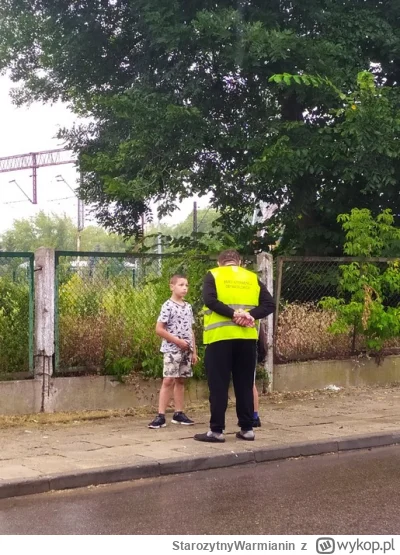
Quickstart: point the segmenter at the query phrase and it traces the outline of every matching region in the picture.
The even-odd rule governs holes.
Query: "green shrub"
[[[188,276],[190,288],[187,300],[192,304],[196,320],[195,331],[201,362],[193,369],[196,378],[204,377],[203,361],[204,357],[204,350],[201,346],[202,322],[201,311],[201,286],[205,274],[212,264],[209,260],[195,257],[192,252],[184,256],[164,258],[160,269],[156,260],[145,260],[141,265],[137,284],[133,286],[132,278],[124,275],[114,276],[94,275],[85,277],[75,274],[64,280],[59,289],[59,312],[60,361],[62,366],[69,367],[83,366],[90,370],[117,376],[122,379],[127,375],[138,372],[145,377],[162,377],[162,357],[160,351],[161,340],[155,333],[156,321],[162,304],[170,297],[169,280],[174,273],[182,273]]]
[[[0,277],[0,373],[5,374],[7,373],[29,371],[29,288],[27,283],[15,282],[11,279],[7,277]]]
[[[382,268],[379,264],[370,262],[367,258],[381,256],[383,250],[400,239],[400,229],[394,226],[394,218],[389,209],[385,210],[375,220],[368,209],[355,209],[349,214],[339,216],[338,221],[343,222],[343,228],[346,233],[345,253],[350,256],[360,257],[362,261],[340,266],[341,276],[339,280],[342,298],[328,297],[324,298],[319,305],[337,316],[329,329],[334,334],[354,332],[354,337],[361,337],[368,350],[380,354],[386,341],[400,337],[400,308],[398,303],[400,288],[400,260],[390,261]]]

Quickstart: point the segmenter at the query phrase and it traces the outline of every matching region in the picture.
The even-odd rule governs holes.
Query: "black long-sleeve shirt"
[[[203,300],[206,307],[214,312],[228,318],[233,318],[235,310],[224,303],[218,300],[215,279],[212,273],[208,272],[204,280],[203,287]],[[258,279],[260,290],[258,306],[250,310],[249,313],[255,320],[259,320],[274,312],[275,308],[274,300],[264,284]]]

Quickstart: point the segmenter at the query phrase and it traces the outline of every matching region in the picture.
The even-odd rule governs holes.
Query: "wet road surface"
[[[0,534],[272,534],[400,534],[400,446],[386,448],[309,458],[250,465],[144,480],[135,482],[0,500]]]

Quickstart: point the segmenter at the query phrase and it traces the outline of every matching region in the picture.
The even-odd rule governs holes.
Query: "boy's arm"
[[[161,322],[157,322],[156,327],[156,334],[169,342],[173,343],[183,350],[189,350],[189,346],[188,342],[175,336],[166,330],[166,323]]]
[[[193,328],[192,329],[192,340],[193,352],[196,353],[197,353],[197,351],[195,335]]]
[[[198,361],[197,348],[196,344],[195,335],[193,328],[192,329],[192,364],[195,365]]]
[[[191,325],[192,345],[192,363],[193,365],[197,364],[198,360],[197,351],[196,341],[194,329],[194,322],[195,324],[193,310],[192,306],[190,306],[191,320]]]

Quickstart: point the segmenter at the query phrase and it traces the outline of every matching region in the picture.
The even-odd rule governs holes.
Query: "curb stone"
[[[242,452],[231,452],[207,457],[203,456],[181,459],[167,459],[159,462],[91,469],[77,472],[53,474],[36,478],[0,481],[0,499],[43,493],[54,491],[136,480],[219,468],[224,468],[243,464],[256,463],[341,452],[400,444],[400,431],[391,433],[349,437],[340,439],[298,443],[288,445],[264,447]]]

